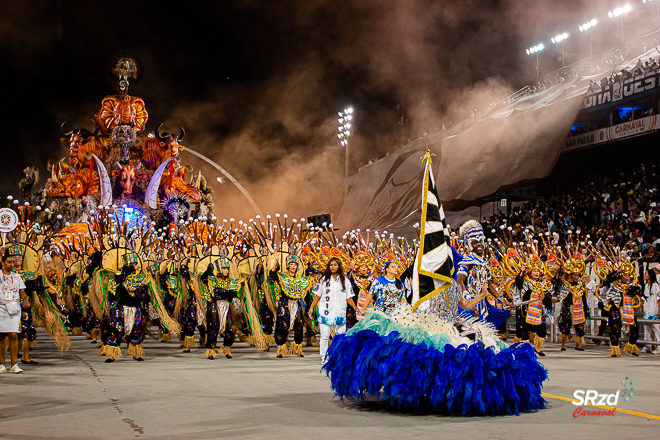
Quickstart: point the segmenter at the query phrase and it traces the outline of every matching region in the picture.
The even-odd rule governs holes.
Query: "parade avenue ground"
[[[608,347],[587,343],[585,352],[575,351],[571,342],[566,352],[559,352],[559,345],[549,344],[541,361],[550,373],[543,390],[549,407],[536,413],[494,417],[454,417],[424,413],[420,414],[404,412],[372,400],[358,403],[334,397],[325,374],[320,373],[318,350],[305,347],[305,358],[276,359],[274,347],[268,352],[258,352],[241,341],[234,345],[232,360],[219,357],[212,361],[205,359],[203,348],[194,348],[190,354],[182,354],[178,342],[160,343],[145,339],[145,362],[136,362],[126,355],[112,364],[103,363],[105,358],[96,356],[96,348],[81,336],[72,336],[72,351],[60,353],[40,330],[38,345],[30,354],[40,365],[23,365],[24,374],[3,374],[0,378],[0,439],[211,439],[215,438],[360,439],[450,438],[473,439],[634,438],[656,438],[660,429],[659,378],[660,355],[642,353],[639,357],[608,358]],[[601,394],[619,393],[616,411],[611,407],[574,406],[570,401],[576,390],[594,390]],[[626,401],[626,386],[633,395]]]

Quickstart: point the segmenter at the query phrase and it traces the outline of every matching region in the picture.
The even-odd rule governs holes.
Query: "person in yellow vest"
[[[558,321],[558,326],[560,331],[561,351],[566,351],[565,345],[570,336],[572,326],[575,332],[573,339],[575,342],[575,350],[584,351],[582,347],[584,343],[584,330],[586,319],[590,317],[587,299],[587,289],[581,279],[585,269],[585,262],[580,258],[574,257],[568,259],[563,263],[562,267],[566,280],[562,280],[562,271],[558,272],[554,281],[555,293],[559,298],[562,303],[560,314]]]
[[[610,341],[610,357],[617,357],[621,356],[620,342],[622,326],[629,325],[629,341],[624,348],[625,353],[636,357],[640,351],[636,344],[638,337],[639,331],[634,311],[635,303],[640,304],[642,292],[642,288],[638,285],[633,264],[623,261],[618,268],[607,275],[599,288],[601,298],[605,308],[608,312],[608,329]]]
[[[538,355],[546,356],[540,349],[545,345],[545,338],[546,332],[543,317],[544,298],[550,298],[549,292],[552,288],[551,282],[543,277],[544,267],[543,262],[535,254],[526,260],[524,269],[515,279],[513,294],[513,300],[516,307],[516,337],[513,342],[527,342],[533,344]]]

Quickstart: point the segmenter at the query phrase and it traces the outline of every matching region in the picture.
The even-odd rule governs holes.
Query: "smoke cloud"
[[[245,186],[264,213],[286,212],[296,218],[328,212],[336,218],[343,204],[344,152],[336,137],[336,112],[351,104],[356,109],[355,134],[350,143],[350,173],[374,157],[381,157],[412,138],[439,130],[442,122],[458,124],[473,108],[483,108],[533,80],[536,70],[523,48],[564,29],[569,8],[576,21],[583,12],[606,8],[605,2],[583,1],[522,2],[352,1],[233,2],[181,4],[132,4],[129,12],[118,6],[73,3],[63,0],[54,3],[22,2],[6,8],[0,19],[0,54],[7,68],[0,74],[11,109],[4,120],[11,130],[6,139],[7,161],[2,164],[0,192],[16,194],[22,167],[38,165],[45,181],[45,161],[62,157],[66,153],[59,142],[59,126],[64,119],[79,127],[89,127],[103,95],[115,93],[105,67],[117,50],[131,50],[142,58],[146,75],[129,92],[144,99],[150,115],[147,131],[164,122],[163,130],[172,132],[182,125],[187,133],[184,144],[217,162]],[[218,217],[250,218],[255,211],[230,183],[217,184],[218,172],[183,152],[181,161],[204,173],[213,189]],[[540,67],[547,71],[558,67],[555,48]],[[410,125],[398,126],[401,111],[406,113]]]

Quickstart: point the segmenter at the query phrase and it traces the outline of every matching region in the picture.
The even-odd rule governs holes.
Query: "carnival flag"
[[[425,162],[424,178],[422,188],[422,208],[420,232],[420,243],[415,261],[413,279],[413,310],[417,310],[424,302],[440,293],[452,284],[453,263],[449,232],[447,228],[443,208],[437,192],[431,166],[431,154],[427,147],[426,153],[422,158]]]

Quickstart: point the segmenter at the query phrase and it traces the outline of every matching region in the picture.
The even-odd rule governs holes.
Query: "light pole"
[[[338,132],[337,136],[340,140],[340,145],[345,147],[345,181],[349,176],[349,138],[353,132],[352,127],[353,114],[354,110],[352,107],[348,107],[342,112],[338,112]],[[345,195],[347,195],[349,189],[344,181]]]
[[[611,18],[620,17],[621,19],[621,45],[624,45],[624,14],[628,13],[631,9],[630,5],[626,4],[625,6],[618,8],[608,12],[608,16]]]
[[[545,46],[544,47],[543,43],[540,43],[527,49],[526,50],[526,54],[529,55],[536,54],[536,77],[538,83],[539,75],[539,53],[543,50]]]
[[[579,30],[580,32],[584,32],[588,30],[597,25],[597,23],[598,23],[596,19],[593,19],[579,26]],[[593,32],[589,32],[590,38],[590,56],[593,56]]]
[[[565,40],[569,37],[568,33],[564,32],[564,33],[559,34],[552,38],[551,39],[552,43],[557,44],[561,43],[562,59],[562,67],[565,67],[566,63],[565,64],[564,45]]]

